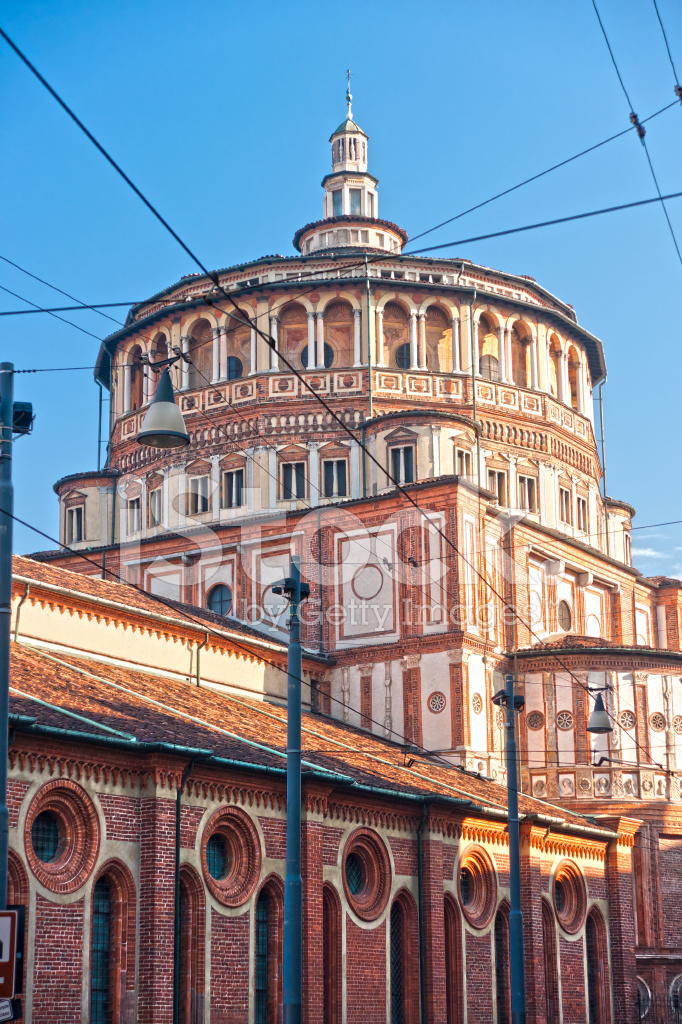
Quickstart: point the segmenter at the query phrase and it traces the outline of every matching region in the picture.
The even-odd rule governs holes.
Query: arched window
[[[398,347],[395,352],[395,358],[396,366],[400,369],[407,370],[410,366],[410,347],[409,343],[404,343]]]
[[[395,898],[391,908],[390,921],[390,1024],[418,1024],[419,1016],[418,985],[417,928],[416,906],[410,895],[403,892]]]
[[[445,931],[446,1008],[446,1018],[447,1024],[463,1024],[463,992],[462,947],[461,920],[459,911],[455,902],[450,896],[446,894],[444,909]]]
[[[333,301],[327,305],[324,311],[324,325],[325,341],[329,343],[336,366],[351,366],[353,362],[353,309],[347,301]],[[327,367],[332,364],[327,362],[327,354],[325,345],[325,366]]]
[[[9,908],[24,907],[24,913],[27,913],[29,894],[28,878],[24,867],[20,859],[14,851],[9,850],[8,856],[7,903]],[[23,978],[22,991],[26,992],[26,973],[27,957],[24,953],[23,964]],[[25,930],[28,923],[25,917]]]
[[[269,883],[262,888],[257,900],[255,914],[254,1019],[255,1024],[277,1024],[282,1001],[281,974],[282,948],[282,902],[281,893],[274,883]]]
[[[331,367],[334,362],[334,352],[330,345],[325,342],[324,345],[324,362],[325,368]],[[307,368],[308,364],[308,350],[307,345],[302,349],[301,356],[301,362],[304,368]]]
[[[402,306],[395,302],[387,302],[384,308],[382,318],[384,345],[388,353],[388,365],[402,369],[409,368],[410,363],[409,354],[409,336],[408,317]],[[398,352],[404,352],[406,347],[407,356],[401,356],[403,363],[398,363]]]
[[[427,307],[425,322],[427,366],[433,372],[444,372],[452,370],[452,338],[451,319],[440,309],[434,305]]]
[[[305,308],[299,303],[290,303],[279,314],[278,345],[279,351],[283,353],[288,361],[297,366],[297,359],[307,358],[308,332],[308,320]]]
[[[498,338],[496,329],[489,318],[484,313],[479,320],[478,330],[479,374],[486,379],[495,381],[499,380],[499,365]]]
[[[231,355],[227,359],[227,379],[230,380],[241,378],[243,375],[243,363],[238,357]]]
[[[605,930],[603,919],[597,910],[593,909],[587,918],[585,934],[587,973],[589,1024],[608,1024],[607,977]]]
[[[190,334],[190,340],[188,354],[190,359],[188,375],[189,388],[194,389],[208,386],[211,382],[213,369],[213,331],[209,322],[205,319],[200,319],[193,324]]]
[[[126,1008],[133,996],[135,980],[134,958],[135,940],[135,886],[129,871],[122,863],[117,861],[108,863],[93,885],[91,911],[90,998],[90,1024],[120,1024],[125,1018]]]
[[[180,1024],[203,1024],[204,1016],[205,956],[205,902],[203,885],[193,869],[183,865],[180,876],[180,920],[181,942],[179,1018]]]
[[[542,904],[542,913],[544,964],[545,994],[546,1018],[547,1024],[559,1024],[560,1018],[558,991],[557,953],[556,944],[556,937],[554,917],[549,904],[543,899]]]
[[[503,904],[496,914],[494,931],[495,945],[495,964],[496,998],[497,1013],[496,1024],[511,1024],[511,995],[510,972],[509,919],[507,907]]]
[[[142,353],[139,346],[135,346],[131,351],[129,356],[131,389],[130,392],[130,410],[134,411],[142,407],[144,394],[144,376],[146,368],[140,360]]]
[[[341,1024],[342,1017],[341,938],[341,910],[338,895],[329,885],[323,887],[323,1024]]]

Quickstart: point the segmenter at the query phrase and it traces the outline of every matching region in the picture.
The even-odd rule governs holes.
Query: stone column
[[[533,336],[530,343],[531,361],[531,390],[538,390],[538,363],[537,340],[535,336]]]
[[[252,326],[250,330],[250,375],[256,374],[258,372],[257,363],[257,332],[255,326]]]
[[[280,337],[279,333],[280,317],[273,314],[270,317],[270,337],[274,343],[270,348],[270,370],[274,372],[279,372],[280,368]]]
[[[453,316],[451,321],[452,327],[452,372],[460,372],[460,316]]]
[[[503,327],[499,327],[497,330],[498,340],[498,358],[499,380],[502,382],[507,382],[507,369],[506,356],[505,331]]]
[[[507,374],[507,381],[512,384],[514,383],[513,364],[512,352],[511,333],[512,335],[511,329],[505,331],[506,360]]]
[[[268,494],[269,496],[268,507],[273,508],[277,508],[277,494],[278,490],[277,469],[277,458],[276,451],[272,448],[268,448]]]
[[[565,404],[566,400],[565,362],[566,364],[565,355],[562,349],[559,355],[557,376],[558,396],[559,401]]]
[[[220,337],[221,333],[220,328],[212,328],[212,367],[211,382],[216,383],[220,378]]]
[[[350,685],[349,675],[350,671],[349,667],[345,666],[342,669],[342,713],[343,721],[347,723],[349,719]]]
[[[509,485],[508,504],[511,510],[519,508],[518,496],[517,473],[517,457],[512,456],[509,460]]]
[[[319,505],[320,497],[320,471],[319,454],[320,442],[308,442],[309,456],[309,480],[310,502],[311,506]]]
[[[427,369],[426,338],[425,321],[426,315],[425,311],[420,311],[418,315],[419,341],[419,367],[422,371]]]
[[[181,376],[181,388],[184,390],[188,389],[189,385],[189,363],[183,359],[181,362],[181,367],[182,371]],[[189,352],[190,337],[184,334],[181,338],[182,355],[187,355]]]
[[[400,661],[403,672],[403,691],[404,723],[403,727],[405,739],[409,742],[421,746],[422,742],[421,689],[420,661],[421,655],[408,655]]]
[[[375,344],[376,352],[376,363],[378,367],[385,367],[384,350],[383,317],[383,309],[376,309],[376,340]]]
[[[131,402],[131,382],[132,368],[130,363],[126,362],[123,367],[124,376],[123,397],[123,414],[130,412]]]
[[[320,311],[316,313],[316,332],[317,352],[316,369],[324,369],[324,313]]]
[[[254,460],[255,446],[245,448],[246,462],[245,472],[246,505],[249,512],[254,511]]]
[[[410,370],[417,370],[419,367],[419,358],[417,332],[417,316],[416,312],[411,312],[409,322],[410,356]]]
[[[152,388],[152,375],[153,371],[150,370],[147,363],[142,362],[141,364],[143,375],[143,405],[146,405],[150,401]]]
[[[308,312],[307,315],[307,369],[314,369],[316,364],[315,341],[315,312]]]
[[[432,448],[433,456],[432,460],[433,464],[433,476],[437,477],[441,475],[441,426],[439,425],[432,424],[431,428],[432,434]]]
[[[220,456],[216,455],[210,456],[211,466],[211,505],[212,519],[215,520],[219,519],[220,513],[220,468],[219,464]]]
[[[385,693],[384,730],[384,734],[386,738],[390,738],[392,734],[392,698],[391,687],[392,683],[391,666],[391,662],[386,660],[384,677]]]
[[[350,444],[350,497],[357,500],[361,495],[360,460],[360,447],[358,441],[351,439]]]
[[[578,365],[576,376],[577,392],[577,412],[582,415],[584,415],[585,406],[584,391],[584,371],[583,364],[581,361]]]
[[[353,365],[356,367],[362,365],[361,342],[361,308],[357,308],[353,310],[354,324],[354,361]]]
[[[228,375],[228,331],[227,327],[223,327],[220,333],[219,354],[219,379],[222,381],[226,380]]]
[[[360,699],[361,727],[370,731],[372,730],[372,693],[373,671],[374,664],[370,663],[359,665],[360,677]]]

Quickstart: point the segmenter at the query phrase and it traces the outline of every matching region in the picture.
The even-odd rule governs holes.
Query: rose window
[[[654,712],[649,719],[651,729],[657,732],[661,732],[665,730],[666,723],[664,715],[659,712]]]
[[[623,729],[630,730],[635,726],[635,716],[633,712],[627,710],[622,712],[619,717],[619,721],[620,725]]]
[[[573,728],[574,724],[574,719],[572,713],[568,711],[561,711],[556,715],[556,720],[558,728],[565,731]]]
[[[446,706],[446,697],[440,692],[435,692],[429,697],[428,705],[431,712],[435,714],[442,712]]]
[[[474,693],[472,699],[472,707],[475,714],[480,714],[483,708],[482,698],[479,693]]]
[[[544,724],[544,717],[542,713],[538,711],[533,711],[528,715],[526,720],[528,728],[535,730],[541,729]]]
[[[675,733],[679,735],[682,734],[682,715],[675,715],[672,722]]]

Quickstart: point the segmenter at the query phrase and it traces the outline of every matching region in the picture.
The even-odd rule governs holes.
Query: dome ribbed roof
[[[330,142],[334,136],[347,132],[357,132],[368,138],[366,134],[354,121],[348,118],[339,125],[330,138]]]

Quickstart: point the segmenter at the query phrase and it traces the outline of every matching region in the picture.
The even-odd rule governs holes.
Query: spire
[[[352,95],[350,91],[350,87],[351,73],[350,69],[347,69],[347,88],[346,92],[347,112],[347,119],[352,122],[352,112],[351,107],[352,99]]]

